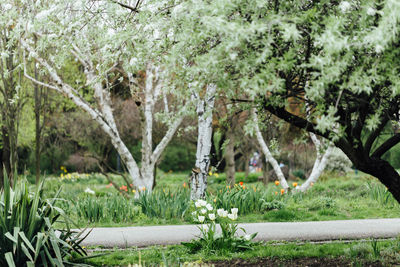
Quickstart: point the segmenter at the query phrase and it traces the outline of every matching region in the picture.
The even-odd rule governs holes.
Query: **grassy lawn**
[[[309,259],[312,263],[325,261],[355,266],[364,266],[368,263],[380,264],[374,266],[379,266],[383,265],[392,266],[392,264],[400,262],[400,239],[395,240],[380,241],[369,240],[365,241],[356,241],[347,243],[341,242],[336,242],[320,244],[312,243],[276,243],[272,242],[259,244],[254,246],[253,250],[236,253],[232,253],[224,251],[217,251],[213,254],[205,254],[201,252],[194,254],[189,254],[187,250],[182,245],[166,246],[156,246],[143,249],[134,248],[123,250],[116,250],[97,252],[93,252],[89,255],[97,255],[105,253],[104,255],[87,260],[87,262],[96,266],[127,266],[130,264],[141,264],[145,266],[161,265],[168,266],[179,266],[188,263],[195,263],[203,265],[205,263],[212,263],[218,265],[221,263],[234,263],[236,259],[241,259],[241,262],[251,262],[255,263],[263,259],[273,260],[274,263],[282,263],[284,267],[289,263],[293,264],[299,261],[303,263]]]
[[[227,209],[234,207],[239,207],[239,222],[273,222],[296,221],[338,220],[347,219],[384,218],[400,217],[400,207],[385,187],[374,178],[367,175],[350,173],[345,176],[339,176],[335,174],[324,174],[316,184],[306,193],[291,192],[281,195],[280,191],[281,187],[271,183],[266,187],[256,179],[260,174],[251,174],[246,180],[243,173],[237,173],[236,182],[244,182],[242,187],[238,185],[233,188],[226,187],[224,174],[213,174],[209,180],[208,198],[218,206]],[[157,225],[164,224],[186,224],[193,223],[190,213],[188,181],[188,175],[183,173],[158,173],[157,184],[152,197],[141,197],[139,202],[133,198],[133,193],[129,192],[131,197],[127,200],[111,186],[104,176],[97,174],[63,174],[68,178],[54,177],[48,177],[45,186],[45,192],[50,196],[62,186],[60,205],[73,220],[77,222],[79,227],[112,226]],[[116,183],[120,186],[126,184],[121,177],[112,176]],[[93,190],[95,194],[84,193],[87,188]]]

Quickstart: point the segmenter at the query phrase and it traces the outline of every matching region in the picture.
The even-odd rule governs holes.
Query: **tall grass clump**
[[[384,185],[376,183],[367,182],[366,186],[368,190],[370,196],[373,200],[377,201],[380,205],[385,206],[394,206],[398,204],[396,200],[393,196],[387,189]]]
[[[215,196],[209,196],[210,200],[216,203],[217,208],[222,208],[226,210],[229,210],[233,208],[239,208],[239,213],[243,215],[263,211],[263,203],[262,199],[264,199],[266,195],[266,190],[258,187],[247,187],[242,183],[241,183],[231,188],[228,185],[227,189],[221,189],[217,191]]]
[[[190,198],[189,191],[186,189],[170,190],[172,189],[165,189],[161,190],[154,190],[151,194],[145,191],[141,191],[138,198],[135,199],[135,203],[140,206],[143,213],[150,218],[154,218],[154,217],[167,219],[178,218],[183,218],[190,205]]]
[[[4,187],[0,192],[0,266],[64,266],[80,266],[67,261],[67,259],[77,254],[82,256],[86,254],[80,245],[81,240],[78,235],[70,230],[68,224],[64,222],[66,229],[61,230],[57,235],[53,226],[64,213],[61,209],[54,205],[60,192],[60,189],[52,199],[42,199],[43,187],[43,182],[39,185],[34,193],[29,193],[28,188],[28,184],[25,180],[17,182],[13,190],[11,189],[6,173],[4,176]]]
[[[115,195],[109,196],[99,197],[88,195],[81,198],[79,198],[75,205],[75,209],[78,217],[85,220],[90,223],[101,222],[115,222],[113,223],[131,222],[139,216],[140,210],[137,208],[132,200],[128,200],[120,195]]]

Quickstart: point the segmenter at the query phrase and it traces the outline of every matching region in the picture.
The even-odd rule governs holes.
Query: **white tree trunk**
[[[255,126],[255,132],[257,140],[265,156],[266,160],[266,164],[270,163],[282,187],[286,190],[290,187],[289,186],[283,173],[278,163],[271,153],[263,137],[258,124],[258,118],[256,112],[256,111],[253,107],[252,111],[252,115]]]
[[[197,99],[198,133],[197,147],[195,168],[193,169],[190,181],[191,193],[191,199],[196,200],[205,197],[207,186],[207,179],[209,170],[210,160],[210,154],[212,142],[212,121],[214,104],[215,100],[216,86],[217,85],[211,84],[206,87],[206,93],[203,99]]]
[[[302,185],[295,188],[303,192],[307,190],[312,184],[316,182],[324,170],[327,164],[329,156],[332,153],[333,147],[331,143],[323,154],[321,153],[323,146],[320,141],[315,134],[311,133],[310,132],[310,136],[316,148],[317,154],[313,167],[312,171],[310,175],[307,179]],[[258,120],[257,115],[255,109],[252,109],[252,114],[255,125],[255,131],[258,142],[266,158],[267,163],[268,165],[268,161],[272,166],[276,175],[282,186],[285,190],[289,188],[287,181],[278,163],[275,158],[271,154],[267,145],[265,142],[258,125]]]
[[[320,141],[316,136],[314,133],[310,133],[310,136],[313,142],[316,147],[317,152],[317,156],[315,161],[313,167],[312,171],[310,175],[307,179],[301,186],[297,187],[297,189],[303,192],[304,192],[311,187],[311,185],[315,183],[321,175],[325,168],[328,162],[328,159],[332,152],[334,147],[331,143],[323,154],[321,154],[322,146]]]
[[[21,44],[38,63],[47,70],[52,81],[56,85],[47,84],[36,80],[27,74],[25,69],[25,76],[32,81],[40,85],[57,91],[70,99],[79,107],[88,113],[90,117],[98,123],[103,131],[110,137],[112,144],[117,151],[126,167],[132,180],[134,186],[139,189],[152,190],[154,179],[154,167],[159,158],[181,123],[183,119],[183,115],[177,116],[169,127],[166,134],[153,152],[152,149],[152,132],[154,105],[160,93],[161,87],[158,77],[154,78],[154,75],[158,75],[159,69],[152,67],[148,67],[149,74],[146,83],[145,93],[146,101],[144,106],[145,124],[143,134],[143,153],[141,170],[138,166],[131,153],[120,137],[113,115],[112,102],[108,88],[103,88],[102,79],[95,73],[92,62],[86,57],[74,46],[74,50],[70,52],[82,63],[85,68],[85,74],[87,79],[87,83],[94,89],[94,94],[98,104],[99,110],[93,107],[71,86],[63,81],[56,71],[45,59],[41,57],[22,39]]]

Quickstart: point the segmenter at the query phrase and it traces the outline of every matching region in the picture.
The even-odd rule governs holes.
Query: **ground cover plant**
[[[267,186],[254,180],[239,180],[237,184],[230,187],[225,184],[225,174],[213,174],[210,178],[207,201],[219,209],[231,210],[238,207],[238,222],[261,222],[308,221],[375,218],[390,218],[397,217],[400,212],[400,207],[384,186],[368,175],[351,173],[341,176],[335,173],[325,173],[319,182],[315,184],[305,193],[297,192],[295,186],[302,184],[301,180],[291,182],[289,192],[282,192],[279,183],[271,182]],[[188,174],[182,173],[167,173],[159,172],[158,184],[151,195],[144,191],[140,192],[139,198],[135,198],[135,192],[129,191],[124,191],[128,198],[116,190],[109,182],[105,176],[98,174],[71,174],[71,178],[47,177],[50,181],[45,184],[45,194],[49,196],[63,186],[60,196],[63,200],[58,203],[72,219],[76,220],[81,227],[92,226],[123,226],[169,224],[186,224],[195,223],[191,215],[189,197],[189,189],[187,184]],[[129,188],[124,179],[118,176],[112,176],[119,187]],[[242,177],[243,173],[238,173],[238,177]]]
[[[190,266],[189,263],[204,266],[243,266],[274,266],[327,266],[323,263],[329,264],[333,264],[328,266],[392,266],[400,261],[400,239],[394,240],[369,240],[346,242],[309,243],[271,242],[255,245],[252,250],[237,252],[224,251],[218,254],[208,254],[203,251],[199,251],[193,254],[188,252],[188,248],[181,245],[165,246],[157,246],[144,249],[133,248],[125,250],[113,249],[101,257],[88,260],[87,262],[96,266],[126,266],[140,263],[144,266],[160,265],[165,266]],[[101,250],[96,252],[91,252],[94,255],[106,252]]]

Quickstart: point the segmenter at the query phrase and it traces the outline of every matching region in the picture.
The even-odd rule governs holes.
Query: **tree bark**
[[[227,185],[234,186],[235,182],[235,171],[236,173],[235,166],[235,158],[234,143],[234,139],[235,137],[233,132],[230,128],[227,133],[227,139],[229,140],[228,143],[225,148],[225,159],[227,164],[226,167],[226,181]]]
[[[266,160],[266,164],[270,163],[273,168],[282,187],[286,190],[290,187],[289,186],[283,173],[278,163],[274,157],[272,155],[266,143],[265,142],[261,132],[258,125],[258,120],[257,115],[255,109],[252,109],[252,113],[253,119],[255,126],[255,131],[257,140],[265,156]]]
[[[207,179],[209,170],[210,160],[210,152],[212,144],[212,122],[214,103],[216,90],[216,86],[213,84],[209,84],[211,85],[207,85],[206,92],[204,99],[200,99],[199,96],[196,96],[197,100],[198,130],[198,134],[196,158],[195,168],[193,168],[190,180],[191,194],[191,199],[194,200],[205,198],[205,195],[207,187]]]
[[[321,152],[323,148],[322,147],[321,141],[317,138],[315,134],[311,133],[310,132],[310,136],[316,148],[317,152],[317,156],[312,169],[311,173],[305,182],[300,186],[297,189],[303,192],[310,188],[313,183],[317,182],[318,178],[320,177],[326,166],[328,162],[329,157],[331,154],[333,150],[333,145],[329,144],[328,148],[326,150],[323,154]]]

